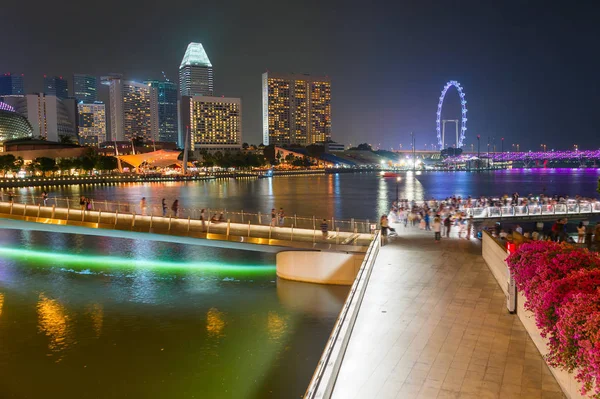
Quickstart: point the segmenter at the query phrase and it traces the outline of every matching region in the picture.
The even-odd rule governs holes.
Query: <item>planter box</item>
[[[507,294],[508,278],[508,267],[505,261],[508,255],[505,249],[490,236],[487,232],[483,232],[482,254],[485,261],[503,291]],[[521,293],[517,293],[517,315],[540,353],[544,358],[548,352],[547,345],[547,340],[540,335],[540,331],[535,324],[535,319],[533,313],[524,309],[525,299]],[[581,384],[575,380],[574,375],[563,370],[548,366],[563,392],[567,397],[573,399],[587,397],[580,394]]]

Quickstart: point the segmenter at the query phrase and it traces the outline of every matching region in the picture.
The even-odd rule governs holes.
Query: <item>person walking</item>
[[[322,219],[322,221],[320,225],[320,227],[322,234],[323,239],[327,239],[328,237],[328,226],[327,221],[326,219]]]
[[[200,218],[203,231],[205,228],[206,222],[205,213],[205,209],[203,208],[200,213]]]
[[[448,238],[450,237],[451,225],[451,217],[449,214],[444,220],[443,222],[445,229],[446,234],[444,235]]]
[[[473,215],[470,215],[468,219],[467,226],[467,230],[466,239],[470,240],[472,236],[475,238],[475,234],[473,230]]]
[[[586,232],[586,228],[583,224],[583,222],[580,222],[577,228],[578,238],[577,243],[582,244],[580,243],[584,243],[584,240]]]
[[[80,204],[81,210],[84,211],[86,207],[86,198],[82,195],[80,198],[80,202],[79,202]]]
[[[272,208],[271,213],[271,221],[270,225],[273,227],[275,227],[277,222],[277,213],[275,209],[276,208]]]
[[[389,225],[388,222],[386,215],[382,215],[380,219],[380,226],[382,238],[382,245],[386,245],[385,244],[387,240],[388,230]]]
[[[47,202],[48,196],[47,192],[44,190],[43,192],[42,190],[41,199],[42,197],[43,206],[47,206]]]
[[[143,196],[140,202],[141,215],[146,215],[147,205],[146,198],[144,197]]]
[[[285,215],[283,208],[282,207],[279,209],[278,216],[278,221],[280,226],[282,226],[284,225]]]
[[[166,200],[164,197],[162,200],[162,213],[163,217],[166,217],[167,213],[167,205]]]
[[[431,231],[430,222],[430,216],[428,211],[425,211],[424,217],[423,217],[425,225],[425,230],[427,231]]]
[[[179,203],[177,198],[173,203],[171,207],[172,212],[174,217],[177,218],[179,214]]]
[[[433,227],[435,242],[439,243],[441,238],[441,234],[442,224],[441,219],[439,215],[436,215],[433,222]]]

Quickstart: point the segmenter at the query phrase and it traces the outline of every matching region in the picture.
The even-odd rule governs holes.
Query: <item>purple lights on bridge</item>
[[[586,150],[582,151],[553,151],[545,152],[541,151],[537,152],[512,152],[481,154],[481,159],[489,159],[496,162],[519,161],[525,162],[536,161],[563,161],[600,160],[600,150]],[[452,163],[459,162],[463,162],[477,159],[476,154],[465,154],[458,157],[450,157],[445,159],[444,162]]]

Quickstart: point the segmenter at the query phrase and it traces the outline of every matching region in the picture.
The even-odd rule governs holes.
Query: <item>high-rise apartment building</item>
[[[78,128],[79,144],[84,145],[98,147],[99,144],[106,141],[106,114],[105,105],[101,102],[90,104],[80,102],[77,104],[78,110]]]
[[[77,142],[76,121],[76,103],[74,99],[63,99],[53,95],[40,94],[30,94],[18,96],[8,96],[2,97],[1,101],[13,107],[17,113],[21,114],[27,118],[32,127],[34,137],[39,137],[51,141],[60,141],[62,136],[72,137],[72,141]]]
[[[93,76],[82,74],[73,74],[73,90],[74,94],[73,96],[78,102],[82,102],[86,104],[92,104],[97,101],[97,80],[95,76]]]
[[[150,80],[144,82],[157,90],[158,104],[158,133],[159,141],[168,142],[178,142],[178,95],[177,86],[174,82],[167,81]]]
[[[196,95],[212,96],[214,92],[213,81],[213,72],[212,65],[201,43],[192,43],[188,45],[182,61],[179,68],[180,94],[183,96],[198,96]]]
[[[0,75],[0,95],[25,95],[24,84],[24,74],[19,75],[8,73],[4,73],[6,74]]]
[[[306,145],[329,141],[331,137],[331,85],[329,77],[313,76],[302,74],[278,74],[266,71],[262,76],[263,124],[263,144],[287,145],[291,144]]]
[[[109,86],[110,104],[111,136],[111,140],[121,141],[130,140],[136,137],[140,137],[146,140],[158,140],[158,104],[157,89],[146,84],[136,82],[122,79],[121,75],[106,76],[101,78],[102,83]]]
[[[68,98],[68,81],[61,76],[59,77],[55,76],[51,77],[44,74],[44,94],[56,96],[60,98]]]
[[[183,96],[181,102],[181,111],[183,118],[183,129],[189,129],[190,146],[191,150],[223,151],[240,149],[242,141],[241,99],[235,98],[200,96],[189,97]]]

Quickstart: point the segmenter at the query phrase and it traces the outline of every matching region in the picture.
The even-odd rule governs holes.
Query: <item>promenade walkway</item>
[[[507,312],[505,296],[482,259],[480,241],[453,238],[443,239],[441,244],[434,243],[433,233],[410,228],[399,227],[400,237],[394,239],[380,250],[334,389],[333,399],[365,398],[549,398],[563,398],[562,392],[518,318]]]

